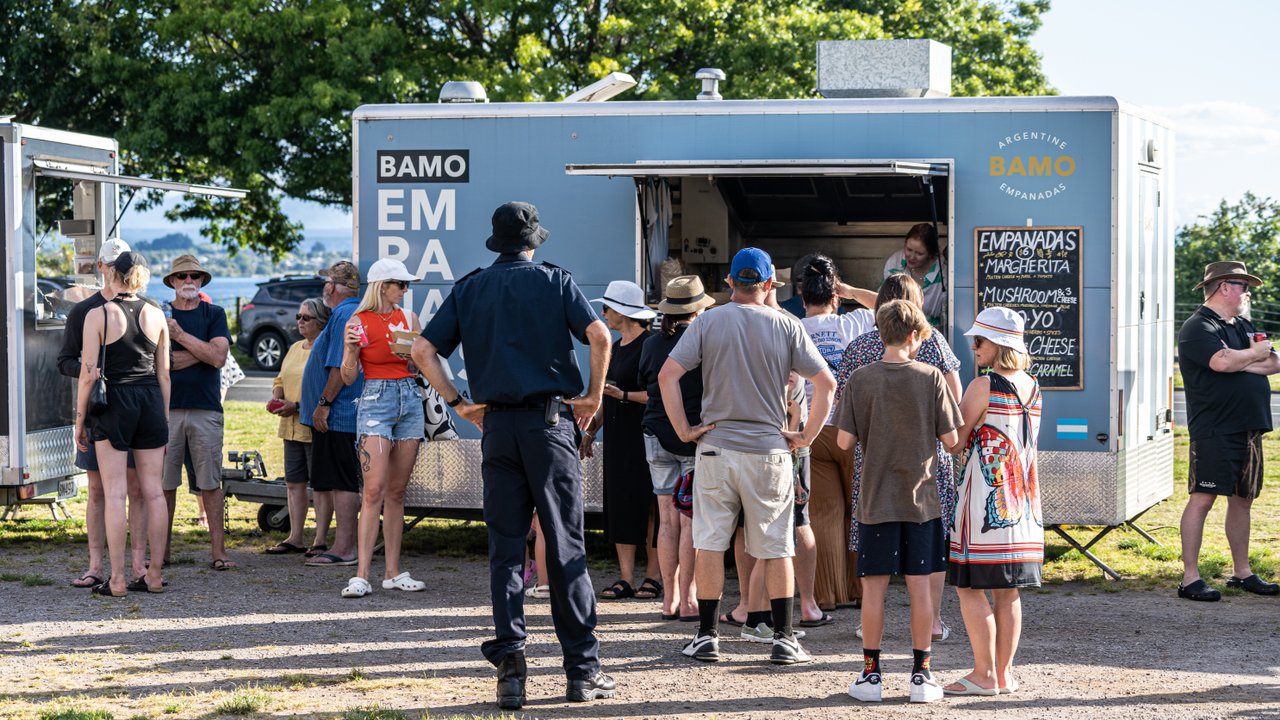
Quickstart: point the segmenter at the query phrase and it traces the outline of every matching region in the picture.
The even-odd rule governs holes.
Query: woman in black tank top
[[[76,444],[85,452],[94,441],[104,492],[104,522],[111,567],[111,580],[94,588],[95,594],[123,597],[128,589],[164,592],[159,559],[164,554],[169,518],[162,488],[163,457],[168,441],[169,353],[155,350],[168,347],[168,327],[160,309],[136,296],[151,277],[143,256],[127,251],[106,267],[103,294],[112,300],[86,315],[75,427]],[[126,530],[125,510],[127,454],[133,452],[138,484],[146,515],[151,562],[145,576],[130,580],[125,560]],[[88,398],[100,368],[107,385],[107,410],[94,417],[88,417]]]

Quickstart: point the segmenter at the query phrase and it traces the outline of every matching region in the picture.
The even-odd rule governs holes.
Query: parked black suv
[[[241,307],[237,345],[253,358],[258,368],[268,371],[277,371],[290,345],[300,339],[295,317],[301,302],[308,298],[321,296],[326,278],[310,275],[291,275],[271,279],[259,284],[257,292],[250,302]]]

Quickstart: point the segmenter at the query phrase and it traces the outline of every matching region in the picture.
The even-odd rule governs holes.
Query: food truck
[[[123,175],[116,140],[18,123],[0,116],[0,221],[4,268],[0,273],[0,306],[3,310],[3,325],[0,329],[0,374],[6,385],[0,396],[0,506],[9,518],[22,503],[47,502],[57,518],[62,500],[76,495],[78,470],[74,465],[74,403],[76,380],[60,375],[56,362],[69,309],[102,286],[95,267],[102,241],[119,236],[119,188],[144,188],[223,197],[244,197],[245,191]],[[52,229],[42,228],[36,213],[42,203],[62,194],[72,199],[72,217],[57,221],[58,233],[72,241],[74,253],[72,275],[41,276],[36,255],[48,250]]]
[[[940,236],[947,307],[942,332],[960,357],[965,382],[975,373],[964,332],[980,309],[997,304],[1017,309],[1026,319],[1028,345],[1044,395],[1038,462],[1045,524],[1088,553],[1063,526],[1084,525],[1108,530],[1128,523],[1172,492],[1173,240],[1171,217],[1174,137],[1169,122],[1112,97],[949,97],[949,50],[928,40],[882,43],[819,43],[819,100],[722,100],[717,91],[718,71],[703,72],[704,92],[691,101],[456,103],[361,106],[353,115],[354,254],[362,271],[381,258],[401,259],[420,279],[405,300],[427,323],[458,279],[495,258],[484,246],[493,209],[511,199],[534,203],[551,235],[534,258],[567,268],[589,298],[599,297],[610,280],[634,280],[656,301],[662,292],[661,264],[677,260],[683,273],[700,275],[708,288],[723,289],[731,257],[743,246],[763,247],[783,270],[811,251],[832,256],[849,284],[875,290],[882,281],[886,258],[902,247],[906,230],[918,222],[935,223]],[[425,444],[406,504],[437,508],[480,507],[479,444],[475,428],[459,420],[461,440]],[[913,75],[901,58],[918,51],[926,55],[913,86],[884,84],[883,79]],[[585,467],[588,507],[599,504],[599,467]],[[445,363],[461,388],[466,388],[463,348]]]

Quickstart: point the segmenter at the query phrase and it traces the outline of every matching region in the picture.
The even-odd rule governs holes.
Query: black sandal
[[[637,599],[649,600],[661,598],[663,591],[662,583],[651,578],[646,577],[635,591],[633,596]]]
[[[1208,602],[1215,602],[1220,600],[1221,596],[1220,591],[1211,587],[1203,579],[1199,579],[1186,586],[1179,586],[1177,595],[1181,598],[1195,601]]]
[[[627,581],[620,579],[612,585],[601,592],[600,596],[604,599],[616,600],[630,598],[635,595],[635,591]]]
[[[1261,595],[1275,595],[1280,594],[1280,585],[1263,581],[1256,573],[1244,578],[1231,577],[1226,584],[1228,588],[1240,589],[1249,592]]]

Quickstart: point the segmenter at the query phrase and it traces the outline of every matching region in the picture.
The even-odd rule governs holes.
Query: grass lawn
[[[1163,544],[1151,544],[1127,528],[1113,531],[1092,550],[1126,579],[1119,582],[1109,581],[1094,565],[1052,533],[1047,534],[1045,578],[1050,584],[1082,580],[1110,590],[1175,587],[1181,575],[1178,524],[1184,501],[1187,466],[1187,437],[1181,428],[1176,437],[1173,496],[1148,512],[1138,523]],[[1254,570],[1264,576],[1280,576],[1280,433],[1264,438],[1267,471],[1263,495],[1254,503],[1251,554]],[[482,523],[429,518],[405,535],[406,553],[481,559],[487,555],[487,537]],[[255,403],[227,402],[225,450],[260,450],[272,478],[282,473],[283,448],[276,434],[277,420]],[[54,522],[42,507],[25,508],[18,520],[0,523],[0,547],[51,543],[74,545],[86,543],[83,520],[85,493],[69,503],[72,520]],[[207,533],[196,525],[197,510],[195,496],[182,491],[176,515],[174,561],[183,564],[204,563],[207,558]],[[261,532],[256,522],[257,505],[229,500],[227,547],[249,552],[281,540],[284,534]],[[1231,566],[1223,528],[1225,503],[1219,502],[1207,521],[1201,565],[1205,578],[1221,587]],[[612,549],[600,531],[588,531],[587,540],[592,569],[611,572],[615,567]],[[1073,538],[1092,537],[1086,528],[1071,528]],[[0,577],[0,581],[26,582],[26,577]]]

